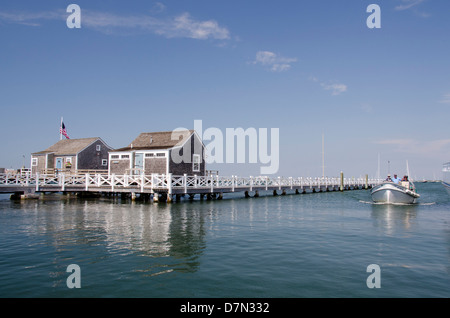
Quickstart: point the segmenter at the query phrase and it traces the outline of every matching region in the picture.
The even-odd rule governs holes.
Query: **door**
[[[144,163],[144,154],[142,153],[136,153],[134,159],[134,169],[133,174],[139,175],[139,174],[143,173]]]
[[[56,165],[55,163],[56,172],[61,171],[63,166],[63,158],[56,158]]]

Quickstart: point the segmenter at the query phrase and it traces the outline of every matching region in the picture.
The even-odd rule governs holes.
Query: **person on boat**
[[[387,181],[392,182],[392,180],[390,174],[389,173],[387,177],[386,180]]]
[[[391,180],[396,184],[398,184],[400,180],[397,176],[397,174],[394,174],[394,178]]]
[[[402,179],[401,181],[408,181],[408,176],[405,175]]]

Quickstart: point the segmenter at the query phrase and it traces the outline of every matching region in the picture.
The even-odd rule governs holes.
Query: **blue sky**
[[[441,177],[441,164],[450,160],[450,131],[448,123],[450,111],[450,2],[443,0],[258,1],[254,0],[200,1],[3,1],[0,5],[0,72],[1,146],[0,167],[21,167],[23,160],[28,167],[30,153],[42,150],[59,140],[59,124],[62,115],[70,138],[100,137],[114,148],[126,146],[141,132],[173,130],[178,127],[193,128],[194,120],[202,120],[203,128],[280,128],[280,167],[278,176],[322,176],[322,133],[325,137],[325,175],[337,176],[341,170],[348,176],[377,175],[378,155],[381,159],[381,174],[386,175],[388,159],[391,171],[404,175],[407,159],[412,177],[423,178]],[[258,175],[260,164],[221,164],[211,166],[226,175]],[[66,7],[73,2],[81,7],[81,29],[68,29]],[[381,7],[381,29],[368,29],[366,7],[373,2]]]

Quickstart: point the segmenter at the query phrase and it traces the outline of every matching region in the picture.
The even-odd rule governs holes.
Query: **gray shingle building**
[[[112,150],[101,138],[97,137],[92,138],[70,139],[64,139],[59,141],[45,150],[37,152],[31,154],[31,170],[32,174],[39,173],[47,173],[62,172],[75,173],[84,170],[89,170],[108,171],[108,152]]]
[[[109,152],[109,174],[124,175],[122,174],[135,175],[143,174],[148,175],[153,173],[160,174],[166,174],[181,175],[185,174],[192,175],[205,175],[206,170],[204,156],[204,145],[198,135],[194,130],[155,132],[142,133],[137,137],[126,147],[113,150]]]

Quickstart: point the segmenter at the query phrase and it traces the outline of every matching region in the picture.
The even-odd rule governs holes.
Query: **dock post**
[[[365,177],[365,188],[367,191],[368,187],[368,174],[366,174]]]
[[[343,191],[344,189],[344,180],[343,173],[341,170],[340,177],[340,191]]]
[[[36,173],[36,186],[35,191],[38,192],[39,190],[39,173]]]
[[[248,191],[245,191],[245,198],[249,198],[250,196]]]
[[[255,191],[254,197],[259,197],[259,192],[260,191],[256,190]]]
[[[133,192],[131,194],[131,200],[134,201],[136,200],[136,194],[137,193]]]
[[[167,176],[167,183],[168,187],[167,200],[168,203],[172,202],[172,173],[169,173]]]
[[[273,196],[277,196],[277,191],[275,190],[273,190]]]
[[[153,195],[153,202],[157,203],[158,201],[159,203],[159,194],[158,192],[154,192]]]
[[[234,187],[235,189],[235,177],[236,176],[232,175],[232,192],[236,191],[235,190]]]

